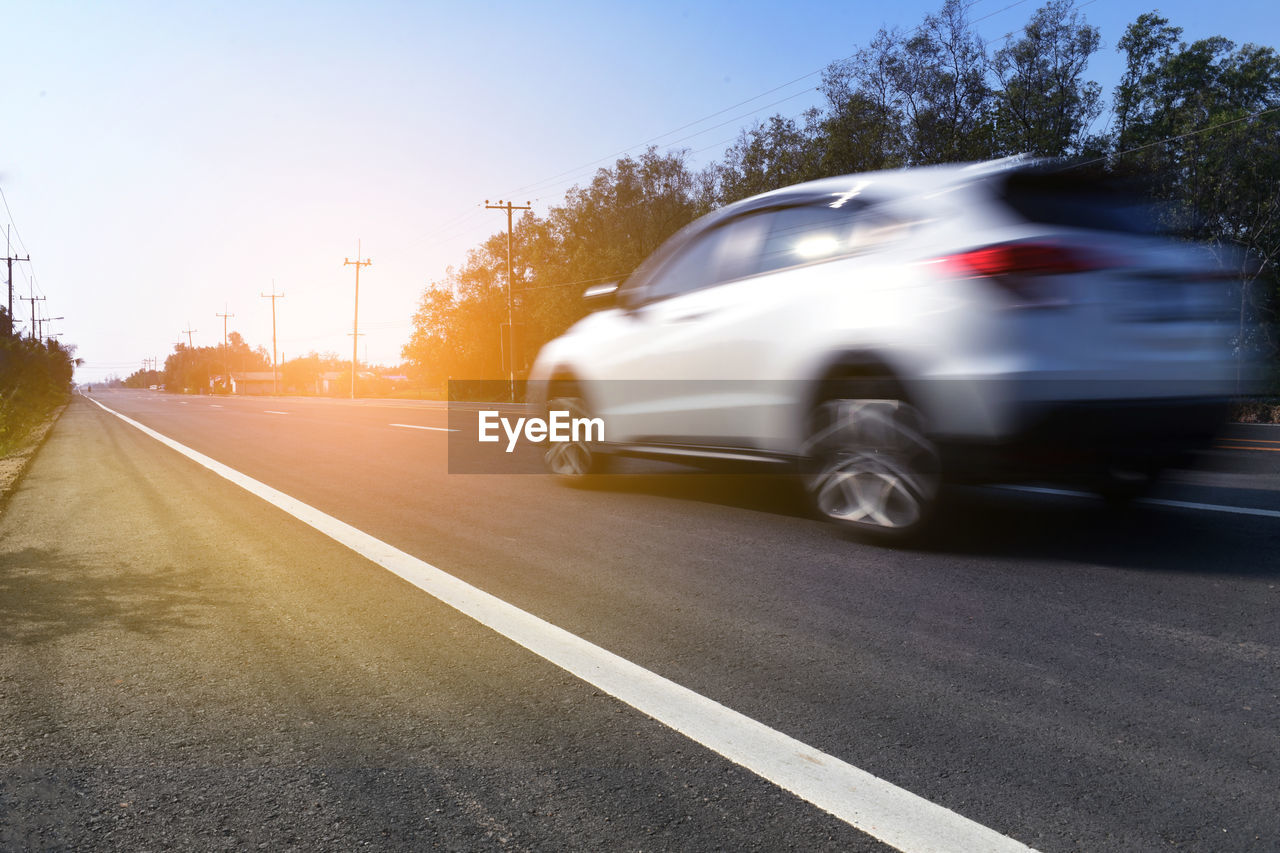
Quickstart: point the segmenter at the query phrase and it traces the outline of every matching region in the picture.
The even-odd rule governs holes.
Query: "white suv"
[[[928,518],[943,481],[1084,480],[1106,493],[1137,491],[1180,454],[1211,438],[1240,376],[1230,343],[1238,325],[1227,282],[1205,249],[1156,235],[1152,206],[1105,183],[1043,160],[1014,159],[854,175],[797,185],[732,204],[681,229],[619,286],[595,288],[588,298],[609,303],[542,348],[530,375],[531,398],[548,407],[604,419],[606,441],[556,444],[546,455],[550,470],[570,480],[599,472],[612,454],[662,457],[696,464],[746,461],[802,466],[818,512],[862,532],[893,537],[917,531]]]

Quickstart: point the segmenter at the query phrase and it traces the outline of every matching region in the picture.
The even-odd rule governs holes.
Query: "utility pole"
[[[226,372],[224,379],[226,388],[229,394],[231,388],[231,382],[229,360],[229,351],[227,341],[227,321],[236,315],[228,313],[214,313],[215,315],[223,319],[224,323],[224,369]],[[224,312],[228,310],[227,306],[224,302]]]
[[[20,299],[31,302],[31,335],[33,340],[35,339],[36,331],[36,316],[35,312],[36,308],[36,302],[43,301],[47,298],[43,296],[39,297],[30,296],[32,297],[20,297]]]
[[[515,363],[515,342],[516,336],[513,318],[512,246],[512,236],[513,222],[512,215],[514,210],[531,210],[531,204],[527,200],[525,206],[514,206],[510,201],[504,202],[500,199],[497,204],[492,206],[486,198],[485,203],[487,209],[501,209],[506,210],[508,222],[507,237],[507,312],[508,342],[509,391],[511,402],[515,403],[515,385],[514,381]]]
[[[47,318],[37,318],[36,321],[38,329],[37,340],[44,340],[43,327],[43,323],[47,322],[51,322],[59,320],[65,320],[64,315],[59,317]]]
[[[347,333],[348,335],[353,337],[353,341],[358,341],[359,337],[364,337],[367,333]],[[365,352],[365,359],[367,362],[367,345],[366,343]],[[354,349],[354,343],[353,346]]]
[[[187,364],[190,359],[190,353],[193,349],[192,335],[196,330],[192,329],[188,320],[188,328],[182,332],[188,336],[188,352],[184,353],[179,356],[180,382],[180,389],[183,394],[187,393],[187,383],[188,377]],[[181,342],[179,341],[175,347],[175,351],[179,347]]]
[[[6,260],[8,267],[8,314],[11,324],[13,319],[13,281],[12,274],[14,261],[30,263],[30,258],[29,254],[24,258],[15,257],[12,252],[9,235],[10,226],[6,226]]]
[[[355,399],[356,395],[357,352],[359,332],[358,327],[359,281],[360,267],[371,265],[371,259],[360,261],[361,247],[360,241],[358,240],[357,260],[353,261],[344,257],[344,265],[352,265],[356,266],[355,285],[355,307],[353,319],[353,343],[351,389],[351,399]]]
[[[272,301],[272,336],[273,344],[272,355],[273,377],[273,394],[278,395],[278,385],[276,337],[276,299],[285,297],[283,293],[279,294],[275,293],[275,283],[272,279],[273,290],[272,294],[259,294],[263,298],[270,298]]]

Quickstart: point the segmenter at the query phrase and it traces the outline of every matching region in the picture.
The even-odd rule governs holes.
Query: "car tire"
[[[941,467],[937,448],[926,432],[923,416],[890,381],[875,380],[841,384],[837,393],[825,396],[812,412],[807,450],[806,490],[813,510],[822,518],[836,524],[861,539],[889,543],[916,539],[926,530],[933,517],[941,485]]]
[[[582,440],[576,441],[552,443],[544,453],[544,463],[548,472],[565,484],[576,486],[587,486],[592,484],[598,476],[608,472],[611,464],[611,456],[606,453],[599,442]],[[555,411],[568,411],[573,418],[591,418],[590,410],[585,399],[574,391],[568,391],[548,400],[545,414]]]

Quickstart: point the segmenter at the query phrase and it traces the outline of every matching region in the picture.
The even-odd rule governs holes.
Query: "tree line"
[[[229,376],[251,372],[268,372],[272,370],[271,357],[264,347],[252,348],[237,331],[230,331],[225,346],[190,346],[179,343],[167,357],[162,369],[141,369],[129,375],[121,384],[128,388],[148,388],[153,385],[163,386],[166,390],[181,393],[230,393]],[[344,377],[333,381],[336,386],[349,387],[351,363],[333,354],[313,353],[281,362],[277,369],[281,391],[286,393],[317,394],[319,379],[324,373],[337,373]]]
[[[1277,305],[1280,299],[1280,60],[1274,49],[1214,37],[1186,43],[1179,28],[1153,11],[1134,19],[1115,46],[1126,62],[1105,117],[1102,87],[1087,77],[1089,59],[1101,49],[1101,35],[1068,0],[1050,0],[997,50],[979,38],[960,0],[950,0],[913,30],[884,29],[848,59],[828,65],[821,78],[822,104],[794,117],[775,115],[742,131],[720,160],[695,170],[687,151],[650,149],[599,170],[587,185],[574,187],[544,215],[525,213],[512,231],[517,371],[525,371],[538,348],[584,314],[581,291],[590,284],[623,278],[675,231],[699,216],[741,198],[807,180],[863,171],[995,158],[1020,153],[1074,159],[1093,168],[1142,175],[1159,199],[1171,230],[1212,245],[1247,248],[1251,262],[1241,265],[1242,292],[1257,326],[1246,346],[1262,350],[1274,365],[1280,358]],[[417,381],[437,387],[450,378],[479,379],[505,376],[499,330],[506,321],[506,234],[501,231],[470,251],[464,263],[424,288],[403,355]]]
[[[161,368],[145,368],[135,371],[123,380],[107,380],[104,384],[140,389],[157,386],[174,393],[201,394],[227,394],[232,392],[232,380],[238,382],[246,378],[243,374],[254,373],[258,383],[272,374],[271,356],[264,347],[252,348],[238,332],[230,331],[225,345],[198,347],[177,343]],[[275,374],[280,393],[294,395],[338,395],[348,393],[351,386],[351,361],[332,353],[312,353],[279,362]],[[363,394],[382,395],[405,390],[395,372],[359,364],[358,391]]]

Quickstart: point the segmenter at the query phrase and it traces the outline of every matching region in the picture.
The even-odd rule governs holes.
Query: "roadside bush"
[[[72,352],[54,340],[45,343],[6,335],[0,337],[0,454],[8,452],[18,445],[32,428],[69,397],[73,372]]]
[[[1252,423],[1275,424],[1280,423],[1280,399],[1245,400],[1236,402],[1233,408],[1232,420],[1243,423]]]

